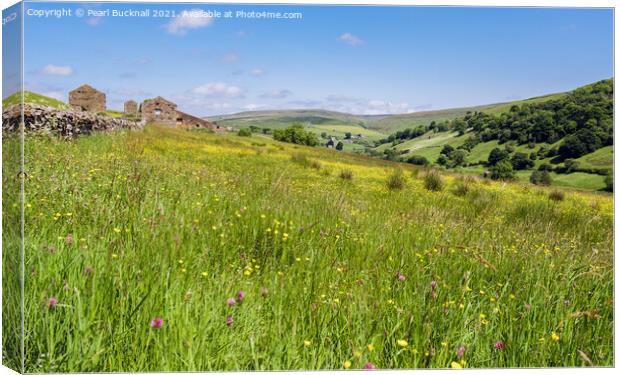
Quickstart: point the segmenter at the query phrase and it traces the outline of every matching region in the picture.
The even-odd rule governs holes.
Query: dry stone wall
[[[52,133],[66,138],[70,138],[85,134],[89,134],[93,132],[102,132],[120,129],[139,129],[143,127],[142,123],[125,119],[113,118],[99,115],[89,112],[69,110],[62,110],[35,104],[23,104],[24,124],[24,131],[31,132]],[[15,132],[19,130],[21,119],[20,104],[7,107],[2,114],[2,132]]]

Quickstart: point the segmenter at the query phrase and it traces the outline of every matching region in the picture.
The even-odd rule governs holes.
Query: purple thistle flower
[[[404,274],[402,274],[399,270],[396,275],[396,278],[397,280],[402,282],[406,280],[406,278]]]
[[[88,274],[92,274],[93,272],[93,268],[90,266],[86,266],[84,270],[84,273]]]
[[[231,325],[232,327],[233,321],[233,317],[231,316],[227,316],[226,319],[226,325],[230,327]]]
[[[50,307],[55,307],[58,303],[58,302],[57,298],[53,297],[49,297],[47,301],[47,305]]]
[[[505,343],[501,340],[499,340],[495,342],[494,347],[497,350],[501,350],[505,348]]]
[[[432,280],[430,286],[431,284],[431,290],[434,291],[436,290],[437,286],[437,282],[434,280]]]
[[[232,306],[231,307],[236,304],[236,302],[235,298],[231,298],[233,297],[229,298],[228,297],[227,302],[228,306]]]
[[[372,363],[371,362],[367,362],[364,366],[364,369],[369,370],[376,370],[376,366]]]
[[[159,329],[160,328],[163,326],[164,320],[160,317],[156,317],[151,320],[150,325],[153,328]]]
[[[462,345],[457,349],[456,354],[458,358],[462,358],[464,355],[466,350],[464,346]]]
[[[65,242],[68,244],[72,244],[74,239],[73,238],[72,234],[68,234],[65,239]]]
[[[242,302],[244,301],[246,294],[244,291],[239,291],[237,294],[237,301],[241,303]]]

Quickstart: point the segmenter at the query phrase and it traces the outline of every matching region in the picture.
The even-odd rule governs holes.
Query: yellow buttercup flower
[[[560,336],[555,333],[557,332],[552,332],[551,335],[551,339],[556,342],[560,340]]]
[[[367,347],[368,351],[372,351],[371,352],[375,349],[375,346],[372,344],[368,344]]]
[[[451,363],[451,368],[454,369],[462,369],[463,367],[460,363],[453,361]]]
[[[304,340],[304,346],[306,347],[310,347],[311,345],[311,341],[307,340]]]
[[[348,360],[346,360],[343,365],[343,366],[345,369],[349,369],[351,366],[352,365],[350,361]]]
[[[406,347],[408,346],[408,342],[405,340],[404,340],[400,339],[402,340],[397,340],[397,342],[398,346],[402,347]]]

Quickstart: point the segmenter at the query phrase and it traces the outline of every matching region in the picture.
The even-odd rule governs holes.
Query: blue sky
[[[87,5],[93,10],[171,10],[179,14],[184,10],[301,12],[304,18],[291,20],[188,17],[167,18],[143,17],[75,17],[75,11],[83,5],[29,3],[26,7],[34,10],[73,9],[73,16],[60,18],[25,16],[25,85],[27,89],[67,100],[67,92],[83,83],[88,83],[107,93],[109,108],[121,110],[123,100],[139,100],[160,95],[178,103],[181,110],[204,116],[258,109],[321,108],[360,114],[400,113],[500,102],[572,89],[613,75],[613,12],[609,9],[400,7],[287,6],[170,4],[148,6],[143,3]]]

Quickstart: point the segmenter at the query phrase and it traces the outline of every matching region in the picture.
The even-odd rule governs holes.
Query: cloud
[[[69,76],[73,74],[73,68],[70,66],[57,66],[59,65],[48,64],[42,69],[41,73],[47,75]]]
[[[239,56],[238,53],[234,52],[230,52],[226,54],[219,60],[223,63],[234,63],[238,61],[239,60]]]
[[[218,97],[239,98],[244,97],[243,90],[239,87],[234,85],[230,85],[222,82],[211,82],[196,87],[191,90],[191,93],[198,95],[206,96],[211,97]]]
[[[353,46],[361,46],[365,44],[365,42],[359,38],[347,32],[340,35],[339,40]]]
[[[265,71],[263,69],[258,68],[250,70],[249,74],[253,76],[261,76],[265,74]]]
[[[262,94],[260,97],[263,98],[280,99],[285,98],[293,94],[292,93],[291,91],[286,89],[279,89],[281,90],[276,90]]]
[[[358,97],[333,94],[326,97],[326,103],[324,108],[336,111],[355,114],[373,115],[384,114],[396,114],[413,112],[417,108],[412,109],[407,102],[394,102],[387,100],[362,98]]]
[[[193,9],[188,11],[184,11],[176,17],[172,18],[170,22],[165,25],[167,32],[174,35],[186,35],[188,30],[203,28],[210,26],[213,22],[213,18],[208,16],[200,9]]]
[[[245,110],[252,111],[265,107],[264,105],[251,103],[246,105],[242,108]]]

